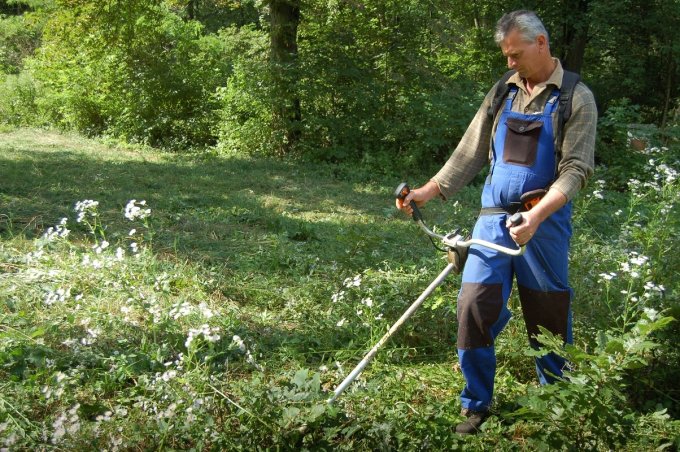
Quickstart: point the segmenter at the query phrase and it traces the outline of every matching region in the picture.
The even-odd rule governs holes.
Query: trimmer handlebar
[[[457,230],[446,235],[441,235],[436,233],[428,228],[423,221],[421,213],[413,201],[410,204],[413,209],[413,218],[424,232],[432,238],[440,240],[445,246],[451,249],[456,249],[456,247],[468,247],[474,244],[495,250],[502,253],[513,256],[518,256],[523,254],[525,250],[525,246],[520,246],[516,249],[506,247],[487,241],[479,239],[473,239],[464,240]],[[402,201],[411,190],[405,182],[398,186],[395,192],[395,196]],[[518,212],[510,217],[510,221],[515,227],[523,222],[522,215]]]

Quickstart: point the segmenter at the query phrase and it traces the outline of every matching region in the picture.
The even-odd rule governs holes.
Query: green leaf
[[[311,422],[315,421],[318,418],[323,415],[326,411],[326,405],[324,404],[316,404],[314,405],[313,405],[309,412],[308,419]]]
[[[299,389],[304,389],[306,385],[307,377],[308,379],[309,370],[307,369],[299,369],[295,374],[291,382],[292,383]]]
[[[606,344],[604,351],[609,354],[621,354],[625,353],[625,350],[623,342],[620,338],[611,338]]]
[[[46,329],[43,327],[38,327],[31,332],[30,337],[33,339],[44,336],[46,332]]]
[[[286,407],[283,411],[282,416],[282,420],[284,424],[287,424],[295,421],[295,419],[299,416],[300,412],[300,409],[296,407]]]

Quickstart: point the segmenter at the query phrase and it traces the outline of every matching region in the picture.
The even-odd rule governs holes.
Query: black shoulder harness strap
[[[488,115],[494,119],[500,109],[503,102],[506,98],[509,92],[510,88],[507,82],[512,75],[517,71],[511,70],[505,73],[498,82],[496,92],[492,101],[492,103],[488,111]]]
[[[561,155],[561,149],[563,137],[563,131],[565,123],[569,120],[572,110],[572,101],[574,89],[580,80],[580,76],[576,73],[565,70],[560,91],[557,127],[555,140],[556,146],[555,152],[558,157]],[[504,74],[498,83],[495,95],[489,108],[488,113],[494,119],[499,111],[509,92],[510,88],[507,82],[515,72],[513,69]]]

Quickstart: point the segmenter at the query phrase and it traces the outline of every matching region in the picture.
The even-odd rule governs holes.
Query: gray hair
[[[499,45],[507,36],[512,30],[517,30],[525,41],[532,42],[540,35],[544,35],[549,43],[548,33],[542,22],[538,17],[535,12],[526,10],[518,10],[504,15],[496,24],[495,41]]]

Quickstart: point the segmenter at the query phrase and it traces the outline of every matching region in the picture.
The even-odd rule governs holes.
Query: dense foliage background
[[[676,341],[680,330],[680,185],[680,91],[680,4],[674,0],[567,0],[552,2],[417,0],[0,0],[0,389],[0,447],[34,450],[266,449],[391,450],[454,449],[543,450],[671,450],[680,448],[680,357]],[[460,418],[457,397],[463,383],[455,354],[455,299],[460,279],[450,276],[334,406],[326,403],[331,391],[443,267],[442,258],[393,207],[392,190],[402,177],[415,184],[425,181],[451,152],[489,87],[505,71],[505,62],[492,40],[494,22],[505,12],[522,7],[537,9],[550,31],[552,51],[594,90],[600,112],[596,175],[576,201],[571,259],[576,345],[565,350],[552,338],[541,338],[546,347],[566,355],[573,365],[568,382],[538,387],[521,318],[518,314],[497,342],[499,365],[494,415],[480,436],[462,439],[451,431]],[[441,231],[474,224],[480,188],[472,183],[452,203],[429,203],[425,215]]]
[[[680,46],[677,34],[680,6],[673,0],[612,2],[591,0],[549,2],[447,1],[251,0],[5,0],[0,3],[0,122],[9,125],[54,126],[69,130],[177,149],[214,145],[222,151],[302,156],[317,160],[362,161],[379,170],[399,164],[423,166],[446,157],[463,132],[480,99],[504,70],[504,61],[492,40],[494,22],[506,11],[522,7],[537,9],[551,32],[552,50],[569,69],[578,71],[594,91],[602,114],[626,114],[629,123],[645,123],[644,133],[670,133],[678,119],[678,85]]]

